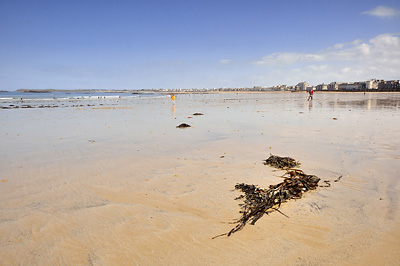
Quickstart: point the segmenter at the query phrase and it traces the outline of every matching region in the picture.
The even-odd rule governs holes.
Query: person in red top
[[[309,94],[308,101],[313,99],[313,94],[315,92],[311,89],[310,88]]]

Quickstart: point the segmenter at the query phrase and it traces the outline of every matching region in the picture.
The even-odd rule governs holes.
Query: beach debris
[[[95,140],[88,140],[88,142],[90,142],[92,144],[96,143],[95,142]]]
[[[342,175],[340,176],[335,180],[333,181],[336,182],[340,181],[340,180],[342,177]]]
[[[235,185],[235,189],[244,193],[234,200],[242,200],[244,203],[239,204],[241,217],[233,222],[236,226],[226,233],[218,235],[212,238],[213,239],[223,236],[229,236],[234,233],[243,229],[247,223],[254,225],[264,214],[268,214],[276,211],[288,218],[288,216],[279,210],[281,204],[293,199],[300,199],[305,192],[316,189],[319,185],[318,184],[321,179],[317,176],[304,173],[301,169],[293,169],[301,163],[290,157],[282,157],[271,154],[269,158],[265,160],[265,165],[269,165],[276,168],[285,170],[285,173],[280,177],[284,178],[284,181],[275,185],[270,185],[269,188],[264,188],[256,185],[252,185],[243,183],[239,183]],[[325,185],[319,187],[330,187],[330,181],[324,181]],[[332,182],[337,182],[343,177],[340,176]]]
[[[290,157],[282,157],[270,154],[270,156],[268,159],[264,160],[264,165],[269,165],[276,168],[281,169],[287,169],[296,167],[300,166],[300,162],[299,162],[294,159]]]
[[[3,179],[0,181],[4,183],[8,181],[9,180]]]
[[[189,124],[183,123],[175,127],[178,128],[186,128],[191,127]]]
[[[194,116],[198,116],[203,115],[205,114],[199,113],[193,113]]]
[[[331,186],[330,182],[332,182],[330,180],[326,180],[324,181],[325,185],[323,186],[319,186],[322,187],[330,187]],[[342,179],[342,175],[341,175],[336,179],[332,181],[334,182],[336,182],[340,181],[341,177]]]
[[[333,120],[337,120],[336,116],[335,118],[334,116]]]
[[[243,194],[236,198],[236,200],[243,200],[243,204],[239,204],[241,207],[240,213],[242,214],[241,218],[235,221],[238,224],[228,232],[214,237],[212,239],[222,236],[229,236],[234,233],[243,229],[247,223],[254,225],[264,214],[268,214],[276,211],[287,217],[289,217],[279,210],[281,204],[291,199],[300,199],[305,191],[314,190],[318,187],[318,184],[320,178],[314,175],[309,175],[298,169],[290,169],[292,170],[287,170],[284,176],[284,181],[278,184],[269,186],[269,188],[264,188],[254,185],[242,183],[235,185],[235,190],[240,190]]]

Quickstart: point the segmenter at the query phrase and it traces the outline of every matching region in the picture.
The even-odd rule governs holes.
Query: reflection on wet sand
[[[368,110],[372,109],[391,108],[400,108],[400,99],[364,99],[366,100],[345,101],[340,101],[332,102],[330,103],[332,107],[347,108],[355,107],[356,108],[364,108]]]
[[[374,97],[370,94],[364,95],[366,99],[356,99],[354,100],[350,99],[346,99],[345,95],[340,99],[335,100],[337,101],[332,101],[328,103],[330,107],[337,108],[358,108],[370,110],[371,109],[381,109],[385,108],[385,109],[389,108],[400,109],[400,98],[398,94],[392,94],[387,95],[373,95],[378,97]],[[380,96],[385,96],[382,98],[378,98]]]
[[[315,95],[313,100],[309,102],[309,107],[316,107],[320,108],[339,109],[346,109],[353,108],[370,110],[379,109],[400,109],[400,93],[368,93],[364,95],[363,93],[345,93],[323,92],[317,92]],[[293,98],[294,102],[297,102],[298,106],[305,106],[306,103],[303,99],[299,100],[301,98]]]

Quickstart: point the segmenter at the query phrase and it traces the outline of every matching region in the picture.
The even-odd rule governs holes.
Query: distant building
[[[331,83],[327,85],[327,89],[331,91],[334,91],[339,89],[339,85],[340,83],[335,82],[331,82]]]
[[[317,91],[328,90],[328,86],[325,84],[323,83],[318,85],[317,84],[316,89]]]
[[[338,89],[341,90],[361,90],[366,89],[366,83],[364,82],[350,82],[348,83],[341,83],[338,85]]]
[[[296,85],[296,87],[298,87],[300,91],[304,91],[307,90],[308,85],[309,86],[308,82],[304,81],[305,82],[301,82]]]
[[[400,81],[398,80],[393,80],[387,81],[381,80],[378,84],[378,89],[381,90],[393,90],[400,91]]]
[[[287,85],[279,85],[277,86],[278,90],[283,91],[287,90]]]
[[[372,80],[368,80],[364,83],[366,83],[366,89],[378,89],[378,81],[375,79],[370,79]]]

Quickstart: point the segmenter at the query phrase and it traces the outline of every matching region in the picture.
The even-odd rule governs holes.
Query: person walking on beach
[[[313,94],[315,92],[311,89],[310,88],[309,94],[308,101],[313,99]]]
[[[172,92],[171,97],[171,99],[175,105],[175,96]]]

